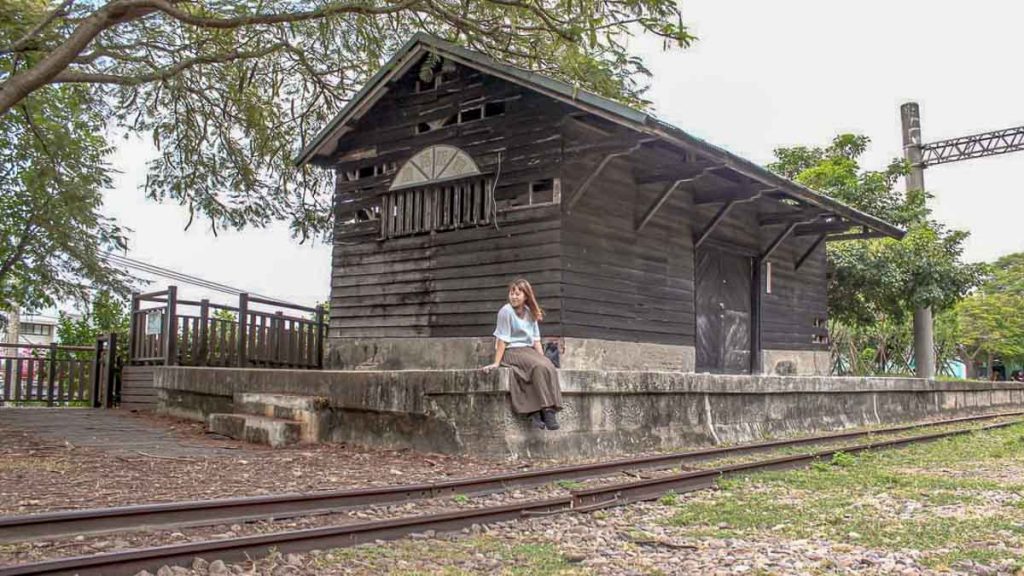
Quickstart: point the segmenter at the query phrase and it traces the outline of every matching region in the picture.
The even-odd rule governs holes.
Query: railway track
[[[190,527],[243,522],[272,518],[280,520],[300,516],[335,512],[359,506],[386,504],[456,495],[479,495],[517,488],[527,488],[564,480],[588,479],[637,470],[667,469],[708,460],[756,454],[775,450],[897,433],[924,428],[968,423],[1002,417],[1022,416],[1024,411],[982,415],[864,431],[848,432],[735,446],[622,459],[586,464],[554,467],[528,471],[430,483],[344,490],[139,505],[0,517],[0,545],[34,539],[163,527]]]
[[[272,548],[284,553],[341,547],[397,538],[416,532],[457,530],[467,526],[519,519],[536,515],[587,511],[657,498],[669,491],[681,493],[710,488],[719,477],[763,470],[789,469],[804,466],[817,459],[829,458],[837,452],[853,453],[874,449],[895,447],[1019,424],[1024,419],[993,424],[837,447],[798,454],[570,491],[569,496],[336,526],[298,530],[46,561],[0,569],[0,576],[39,574],[132,574],[142,570],[154,571],[162,565],[188,565],[195,556],[234,561],[263,556]],[[714,449],[541,470],[425,485],[353,490],[317,495],[288,495],[292,498],[326,496],[348,505],[391,502],[456,493],[463,494],[540,484],[568,478],[591,478],[624,470],[672,466],[680,462],[739,456],[788,447],[836,442],[860,437],[1022,415],[1019,411],[888,428],[865,432],[852,432],[718,449]],[[188,514],[200,513],[203,502],[192,502]],[[102,510],[65,513],[78,516],[99,515]],[[9,524],[34,517],[3,518]],[[252,499],[230,499],[223,501],[233,504]],[[167,514],[175,504],[166,504],[162,513]],[[260,497],[256,500],[270,500],[283,497]],[[291,508],[288,514],[297,515],[303,513]],[[217,513],[217,506],[204,508]],[[226,516],[215,521],[224,523]]]

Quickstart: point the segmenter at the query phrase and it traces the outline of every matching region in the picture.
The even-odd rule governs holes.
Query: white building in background
[[[46,315],[22,314],[20,318],[18,336],[18,344],[47,345],[57,340],[57,334],[58,318]]]
[[[0,323],[0,342],[45,346],[57,340],[58,318],[50,315],[40,314],[21,314],[17,311],[0,311],[3,317]]]

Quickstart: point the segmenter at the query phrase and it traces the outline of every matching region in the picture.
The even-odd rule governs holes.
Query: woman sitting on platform
[[[532,425],[540,429],[557,430],[559,426],[556,415],[562,404],[557,371],[551,361],[544,355],[541,344],[538,322],[543,319],[543,311],[537,302],[531,286],[525,279],[516,279],[509,286],[508,303],[498,311],[496,328],[493,334],[496,338],[494,362],[483,369],[488,372],[500,366],[511,368],[513,377],[510,387],[512,408],[516,413],[529,414]]]

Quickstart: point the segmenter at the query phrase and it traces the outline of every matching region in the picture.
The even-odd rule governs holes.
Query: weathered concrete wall
[[[438,370],[478,368],[492,362],[494,354],[494,338],[489,337],[473,338],[379,338],[375,339],[331,338],[327,341],[326,364],[329,368],[339,370]],[[694,372],[695,347],[565,337],[544,339],[545,343],[552,341],[559,343],[561,368],[577,370],[652,370]]]
[[[1016,383],[939,382],[916,379],[749,376],[728,376],[672,372],[560,371],[565,408],[560,415],[562,429],[556,432],[534,430],[509,409],[507,369],[488,374],[473,370],[423,371],[307,371],[166,367],[157,369],[155,381],[162,411],[201,419],[208,406],[223,408],[239,392],[302,394],[324,397],[336,418],[326,438],[360,444],[466,454],[496,458],[538,457],[566,459],[747,441],[785,435],[1024,408],[1024,386]]]
[[[561,368],[569,370],[640,370],[693,372],[695,365],[695,350],[693,346],[683,346],[564,337],[561,356]]]
[[[832,364],[831,356],[829,351],[791,350],[762,350],[762,363],[764,374],[785,376],[789,375],[796,376],[826,376],[831,374]]]
[[[480,367],[492,363],[494,352],[494,338],[490,337],[466,338],[331,338],[327,340],[325,363],[327,367],[337,370],[396,370],[467,369]]]

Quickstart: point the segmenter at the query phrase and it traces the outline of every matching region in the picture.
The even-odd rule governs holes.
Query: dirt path
[[[400,484],[493,473],[522,467],[523,463],[513,464],[406,451],[360,448],[337,444],[271,449],[206,434],[200,423],[114,410],[34,409],[4,409],[0,413],[0,515],[158,502]]]

